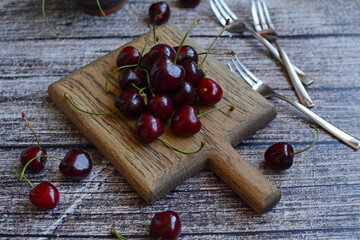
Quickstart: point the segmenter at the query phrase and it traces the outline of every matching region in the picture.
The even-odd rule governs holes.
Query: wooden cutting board
[[[119,52],[124,46],[132,45],[141,51],[149,34],[145,34],[60,80],[51,85],[48,90],[50,97],[84,134],[108,159],[147,202],[156,201],[185,180],[207,167],[213,171],[221,178],[249,205],[258,213],[262,213],[272,209],[280,199],[281,192],[232,148],[274,118],[276,114],[274,107],[260,95],[252,90],[246,83],[239,79],[213,57],[209,56],[203,66],[209,77],[215,80],[222,86],[224,92],[223,99],[216,105],[234,104],[235,110],[230,113],[226,108],[201,117],[202,127],[201,131],[192,137],[178,137],[173,135],[168,123],[163,137],[180,148],[188,151],[192,151],[198,148],[201,141],[207,142],[204,149],[195,155],[185,155],[169,148],[159,141],[146,145],[138,140],[135,133],[135,119],[130,120],[119,113],[112,115],[91,115],[85,114],[75,109],[63,95],[68,94],[79,107],[90,112],[107,112],[115,110],[114,100],[116,95],[120,91],[117,81],[118,73],[114,74],[109,83],[110,93],[106,95],[104,85],[109,73],[116,68],[116,58]],[[157,28],[157,34],[161,42],[174,46],[179,45],[184,34],[172,24],[166,24]],[[205,51],[188,37],[185,44],[193,46],[199,53]],[[212,108],[201,106],[202,112]]]

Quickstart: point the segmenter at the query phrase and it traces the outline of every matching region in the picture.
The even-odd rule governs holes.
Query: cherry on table
[[[143,75],[141,73],[130,68],[127,68],[122,70],[119,76],[118,81],[119,84],[121,89],[124,90],[132,88],[134,88],[132,84],[136,85],[138,88],[142,88],[147,86],[147,81]]]
[[[192,106],[183,106],[176,112],[174,114],[171,120],[171,128],[173,132],[177,135],[182,136],[191,136],[195,134],[200,131],[202,125],[199,119],[198,120],[196,109]]]
[[[92,169],[92,162],[91,158],[89,154],[81,150],[77,149],[71,149],[66,155],[59,165],[59,169],[62,174],[63,175],[67,178],[73,180],[79,180],[88,176]]]
[[[189,8],[193,8],[197,6],[200,2],[200,0],[179,0],[182,7]]]
[[[150,143],[152,142],[164,133],[164,127],[160,120],[151,114],[147,113],[142,113],[144,114],[141,114],[136,123],[136,132],[139,139],[144,143]]]
[[[162,14],[162,18],[158,19],[160,20],[155,21],[155,24],[160,25],[168,21],[170,17],[170,13],[171,13],[169,5],[166,2],[163,1],[159,2],[158,2],[151,5],[149,9],[149,16],[152,23],[154,21],[156,16],[160,14]]]
[[[131,46],[126,46],[128,47],[123,48],[119,53],[116,60],[117,66],[120,67],[127,65],[130,65],[137,64],[140,57],[140,53],[135,47]]]
[[[181,233],[181,223],[180,218],[176,212],[172,211],[163,211],[165,212],[160,212],[156,214],[153,218],[151,222],[150,230],[150,234],[153,238],[157,239],[168,240],[177,240]]]
[[[219,84],[214,81],[214,80],[208,78],[204,78],[204,79],[200,81],[197,87],[197,93],[202,103],[203,103],[207,105],[213,105],[220,101],[222,97],[223,93],[222,89]]]
[[[191,83],[194,87],[197,87],[200,81],[204,79],[205,75],[205,73],[201,68],[199,69],[197,65],[194,61],[185,61],[180,63],[183,67],[185,71],[185,76],[184,81],[187,82]]]
[[[139,94],[138,90],[136,89],[127,89],[118,94],[117,95],[115,99],[115,105],[125,116],[130,117],[136,117],[140,115],[141,113],[145,111],[145,105],[144,100]]]
[[[173,47],[170,46],[166,44],[158,44],[151,48],[148,54],[148,61],[151,63],[153,63],[158,59],[162,57],[167,57],[173,61],[176,55],[176,52]]]
[[[189,61],[194,61],[197,65],[198,61],[198,57],[197,52],[192,46],[187,45],[183,45],[180,50],[177,61],[180,65],[182,62]],[[179,46],[177,46],[173,48],[177,52],[179,48]]]
[[[57,189],[54,185],[49,182],[43,182],[33,188],[29,194],[29,198],[32,203],[37,207],[43,210],[51,210],[55,208],[58,205],[60,197]]]
[[[152,114],[153,115],[163,122],[165,122],[170,119],[173,113],[173,106],[172,101],[168,95],[164,94],[159,94],[154,97],[152,97],[148,103],[147,108],[148,113]]]
[[[269,147],[266,151],[264,155],[265,161],[271,168],[278,170],[284,170],[288,169],[292,166],[293,162],[293,155],[294,151],[292,146],[288,143],[284,142],[278,142]]]
[[[171,99],[172,101],[174,106],[179,107],[183,106],[184,105],[191,105],[195,103],[197,99],[197,94],[195,88],[188,82],[183,82],[178,88],[176,92],[175,92],[171,95]]]
[[[37,156],[46,155],[47,155],[47,151],[43,148],[42,147],[43,153],[40,148],[41,147],[36,146],[32,146],[22,151],[20,158],[22,165],[25,166],[29,161]],[[34,160],[27,166],[27,170],[33,173],[37,173],[41,172],[44,168],[45,163],[47,158],[45,157],[39,157]]]

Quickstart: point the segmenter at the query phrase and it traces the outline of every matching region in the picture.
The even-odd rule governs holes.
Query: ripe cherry
[[[149,9],[149,16],[152,23],[154,21],[156,16],[160,14],[162,14],[162,18],[158,19],[160,20],[155,21],[155,24],[160,25],[168,21],[170,17],[170,8],[168,4],[166,2],[162,1],[163,2],[158,2],[151,5]]]
[[[49,182],[43,182],[33,188],[29,194],[29,198],[32,203],[39,208],[45,210],[51,210],[55,208],[58,205],[60,197],[59,198],[59,193],[55,186]]]
[[[177,62],[181,64],[182,62],[189,61],[193,61],[196,63],[198,63],[198,56],[196,50],[192,47],[188,45],[183,45],[180,50]],[[180,46],[177,46],[173,48],[175,49],[173,50],[178,51],[179,47]]]
[[[151,98],[147,106],[147,112],[153,115],[163,122],[165,122],[170,119],[173,113],[173,106],[172,101],[168,95],[164,94],[159,94],[152,98]]]
[[[38,146],[32,146],[22,151],[20,158],[22,165],[24,166],[32,159],[37,156],[46,155],[47,155],[46,149],[42,148],[43,152],[41,150]],[[30,163],[27,167],[28,171],[33,173],[37,173],[41,172],[44,168],[44,166],[46,161],[46,157],[38,157]]]
[[[152,70],[151,69],[152,63],[150,61],[149,57],[149,53],[146,53],[141,59],[140,64],[140,68],[143,68],[147,70],[148,71]]]
[[[140,115],[141,113],[145,111],[145,105],[144,100],[139,94],[138,90],[136,89],[127,89],[118,94],[117,95],[115,99],[115,105],[125,116],[130,117],[136,117]]]
[[[200,2],[200,0],[180,0],[181,7],[182,6],[186,8],[193,8],[197,6]]]
[[[208,78],[204,78],[204,79],[200,81],[197,87],[197,93],[202,103],[203,103],[207,105],[213,105],[220,101],[222,97],[223,93],[222,89],[219,84],[214,81],[214,80]]]
[[[171,95],[171,99],[175,107],[180,107],[184,105],[191,105],[195,103],[197,99],[197,94],[195,89],[191,84],[187,82],[183,82],[179,87],[176,92],[175,92]]]
[[[205,75],[205,73],[200,67],[200,70],[194,61],[185,61],[180,64],[184,67],[185,71],[185,76],[184,81],[187,82],[191,83],[194,87],[197,87],[200,81],[204,79]]]
[[[164,212],[160,212],[156,214],[153,218],[151,222],[150,230],[150,234],[153,238],[157,239],[168,240],[177,240],[181,233],[181,223],[180,218],[176,212],[172,211],[166,211]]]
[[[124,90],[131,88],[134,88],[132,84],[135,84],[138,88],[142,88],[147,86],[147,82],[145,78],[141,73],[130,68],[127,68],[122,70],[119,76],[118,81],[121,89]]]
[[[164,133],[164,127],[160,120],[154,116],[148,113],[145,113],[141,114],[136,123],[136,132],[139,139],[144,143],[149,143],[153,142],[153,141]]]
[[[137,64],[140,57],[140,53],[135,47],[131,46],[126,46],[128,47],[123,48],[119,53],[116,60],[117,66],[120,67],[127,65],[130,65]]]
[[[302,152],[306,151],[312,147],[317,141],[319,136],[317,128],[315,126],[311,125],[310,127],[314,128],[316,131],[316,137],[314,141],[311,145],[304,149],[300,151],[294,153],[293,147],[289,143],[283,142],[279,142],[274,144],[267,149],[264,155],[265,161],[272,169],[279,170],[284,170],[288,169],[292,166],[293,162],[293,156]]]
[[[62,174],[67,178],[73,180],[79,180],[88,176],[92,169],[92,162],[91,158],[88,153],[85,152],[81,150],[75,149],[71,149],[66,155],[59,165],[59,169]]]
[[[176,55],[176,51],[170,46],[166,44],[158,44],[151,48],[148,54],[148,57],[150,64],[155,62],[158,59],[162,57],[167,57],[173,61]]]

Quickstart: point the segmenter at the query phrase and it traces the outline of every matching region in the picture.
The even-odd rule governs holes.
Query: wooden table
[[[259,216],[239,198],[229,187],[212,172],[204,171],[183,183],[165,197],[148,206],[115,169],[83,135],[49,98],[47,89],[50,84],[135,38],[147,31],[149,1],[128,1],[120,11],[104,18],[89,16],[77,10],[74,1],[47,0],[46,11],[49,20],[61,34],[57,39],[47,27],[41,16],[41,1],[29,0],[1,0],[0,5],[0,138],[1,170],[21,170],[19,156],[23,149],[36,143],[33,136],[20,117],[22,110],[26,113],[42,144],[51,155],[64,156],[70,148],[80,148],[90,153],[95,166],[89,177],[79,182],[66,181],[58,170],[59,161],[50,160],[41,174],[28,176],[36,184],[45,180],[53,182],[60,191],[62,201],[55,210],[48,212],[37,210],[28,200],[29,187],[26,182],[18,183],[15,176],[8,174],[0,175],[0,239],[110,239],[109,231],[114,228],[129,239],[149,239],[149,224],[155,213],[170,209],[178,212],[182,220],[182,239],[219,239],[286,238],[355,239],[360,237],[360,153],[349,148],[320,129],[320,141],[311,150],[296,156],[293,168],[280,173],[269,169],[263,162],[263,154],[270,145],[279,141],[289,141],[298,150],[310,144],[314,138],[314,130],[308,127],[308,119],[286,103],[276,100],[271,100],[279,113],[274,120],[236,147],[237,151],[280,189],[283,195],[278,205],[272,211]],[[313,111],[350,134],[360,138],[360,14],[360,5],[357,0],[339,1],[267,0],[274,23],[279,33],[279,40],[294,63],[314,79],[314,83],[306,89],[316,104]],[[265,48],[250,36],[231,35],[226,31],[214,46],[213,52],[236,51],[239,58],[260,78],[279,92],[296,100],[283,67],[273,59]],[[207,2],[203,0],[195,9],[182,9],[176,1],[168,1],[173,12],[170,21],[185,32],[197,17],[202,21],[190,36],[206,49],[221,29]],[[228,4],[243,20],[251,21],[250,1],[227,0]],[[230,60],[228,56],[217,56],[224,65]]]

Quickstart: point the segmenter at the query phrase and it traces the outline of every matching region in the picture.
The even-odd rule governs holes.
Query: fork
[[[221,25],[225,26],[226,20],[229,19],[231,23],[227,29],[229,32],[238,33],[248,32],[252,35],[264,45],[272,54],[272,55],[282,63],[283,63],[282,59],[277,48],[272,45],[268,40],[255,31],[250,27],[248,27],[246,23],[239,20],[237,16],[232,12],[226,3],[222,0],[209,0],[211,9],[219,21]],[[294,65],[292,65],[297,74],[300,76],[300,79],[304,85],[309,85],[314,81],[301,70]]]
[[[284,63],[284,65],[290,78],[290,79],[300,103],[307,107],[312,107],[315,105],[306,91],[294,69],[290,61],[290,60],[285,51],[280,45],[277,40],[277,35],[273,24],[272,23],[265,0],[252,0],[251,12],[254,24],[255,30],[271,42],[275,43],[278,49],[280,56]]]
[[[245,65],[241,63],[239,59],[235,56],[232,60],[232,64],[228,63],[230,70],[234,73],[240,78],[242,77],[252,88],[266,98],[274,97],[282,100],[287,102],[299,110],[311,119],[329,133],[337,138],[342,141],[349,146],[357,150],[360,146],[360,141],[332,125],[301,104],[293,101],[286,97],[277,93],[271,88],[255,76]]]

